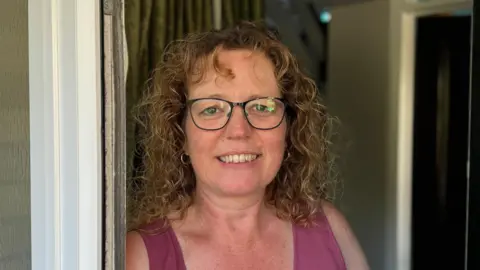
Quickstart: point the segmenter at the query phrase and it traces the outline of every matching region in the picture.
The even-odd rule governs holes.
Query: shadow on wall
[[[27,0],[3,2],[0,12],[0,54],[2,58],[0,66],[0,269],[31,269],[30,202],[30,185],[29,100],[28,75],[28,13]]]

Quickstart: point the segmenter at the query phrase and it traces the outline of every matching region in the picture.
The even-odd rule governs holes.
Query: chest
[[[188,270],[247,270],[263,270],[267,269],[286,270],[292,270],[294,267],[294,243],[292,235],[279,234],[277,237],[270,237],[261,241],[243,246],[238,244],[232,245],[225,242],[215,241],[207,239],[183,239],[180,241],[185,264]]]

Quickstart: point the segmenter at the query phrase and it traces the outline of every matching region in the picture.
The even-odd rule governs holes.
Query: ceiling
[[[356,4],[371,1],[373,0],[300,0],[300,1],[309,2],[314,4],[316,8],[320,9],[321,8],[337,6],[345,5]],[[293,1],[297,1],[299,0],[290,0]],[[388,0],[384,0],[386,1]]]

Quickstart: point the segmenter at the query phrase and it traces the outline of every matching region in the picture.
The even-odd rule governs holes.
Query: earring
[[[287,151],[287,155],[285,159],[286,160],[288,160],[291,156],[291,155],[289,151]]]
[[[188,155],[184,153],[182,153],[180,157],[180,159],[182,163],[182,164],[186,165],[188,164],[188,160],[186,159],[188,159]]]

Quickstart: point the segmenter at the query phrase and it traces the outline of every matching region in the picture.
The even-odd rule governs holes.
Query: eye
[[[267,111],[271,111],[269,110],[273,108],[270,108],[264,105],[260,104],[256,104],[255,103],[254,108],[256,111],[264,112]]]
[[[205,109],[201,112],[201,114],[209,116],[211,116],[215,114],[219,111],[219,109],[215,107],[209,107]]]
[[[276,105],[274,102],[270,102],[273,104],[269,104],[268,100],[266,105],[259,103],[253,105],[253,110],[257,112],[266,113],[275,113],[276,109]]]

